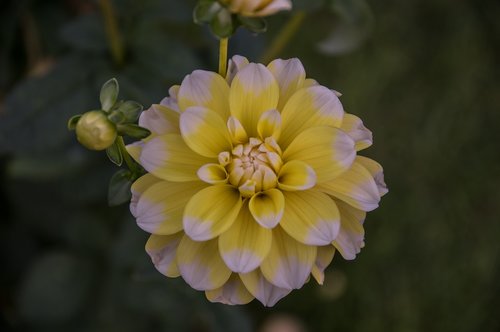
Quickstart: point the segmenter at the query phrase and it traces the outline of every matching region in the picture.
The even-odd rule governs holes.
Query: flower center
[[[258,192],[277,187],[277,175],[282,165],[281,154],[281,150],[273,137],[268,137],[263,141],[258,138],[250,138],[247,143],[236,145],[231,152],[222,152],[219,156],[219,162],[226,170],[229,175],[228,182],[238,188],[243,197],[250,197]]]

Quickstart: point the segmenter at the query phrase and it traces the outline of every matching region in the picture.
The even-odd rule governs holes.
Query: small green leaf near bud
[[[69,119],[67,124],[68,130],[75,130],[78,122],[82,116],[83,115],[75,115]]]
[[[110,121],[116,124],[120,124],[126,121],[126,118],[124,114],[118,110],[114,110],[109,113],[108,118]]]
[[[193,12],[193,19],[196,24],[206,23],[210,23],[222,8],[222,7],[217,1],[211,0],[200,1],[195,8]]]
[[[101,108],[105,111],[109,111],[113,106],[116,103],[119,91],[119,85],[116,79],[112,78],[105,83],[103,85],[100,92],[100,96]]]
[[[106,151],[107,155],[111,162],[112,162],[118,166],[121,166],[123,162],[123,156],[121,151],[117,143],[115,141],[111,146],[106,149]]]
[[[223,8],[217,14],[211,22],[210,25],[212,31],[217,37],[222,38],[227,38],[231,36],[234,32],[236,28],[235,23],[234,25],[232,14],[227,9]]]
[[[95,110],[86,113],[81,116],[76,125],[76,132],[77,140],[85,147],[92,150],[103,150],[108,148],[114,143],[117,136],[117,132],[116,125],[108,119],[107,114],[104,112],[99,110]]]
[[[133,174],[129,170],[121,169],[114,174],[110,180],[109,184],[108,195],[108,202],[109,206],[115,206],[120,205],[127,202],[131,200],[131,193],[130,189],[133,182],[135,180]]]
[[[143,139],[147,137],[151,134],[150,130],[147,129],[134,124],[124,124],[122,125],[118,125],[118,131],[120,135],[125,135],[138,139]]]
[[[125,122],[135,122],[138,120],[139,116],[143,109],[142,105],[134,101],[125,101],[118,107],[118,111],[123,114],[125,118]]]
[[[239,14],[238,18],[242,25],[252,32],[257,33],[262,33],[266,31],[267,29],[267,24],[266,20],[260,17],[247,17],[240,15]]]

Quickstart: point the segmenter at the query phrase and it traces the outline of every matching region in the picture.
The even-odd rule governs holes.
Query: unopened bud
[[[82,115],[76,126],[76,133],[78,141],[87,148],[93,150],[105,150],[113,144],[117,136],[117,132],[116,125],[108,119],[106,113],[102,111],[91,111]]]

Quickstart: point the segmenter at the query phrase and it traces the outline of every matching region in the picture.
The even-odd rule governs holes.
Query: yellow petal
[[[278,103],[279,95],[279,90],[277,82],[267,68],[260,64],[250,63],[237,73],[231,84],[229,100],[230,105],[231,115],[235,116],[241,123],[250,137],[257,137],[257,124],[263,112],[276,108]]]
[[[286,232],[296,240],[309,245],[328,245],[337,237],[340,225],[340,215],[335,203],[328,195],[314,190],[297,192],[284,192],[285,200],[285,208],[283,217],[280,225]]]
[[[365,127],[361,119],[356,116],[352,114],[346,113],[343,119],[342,124],[340,128],[346,132],[355,142],[355,146],[357,151],[365,149],[372,145],[372,132]]]
[[[238,55],[234,55],[229,61],[228,63],[228,67],[227,71],[226,80],[230,85],[232,81],[237,73],[241,70],[247,65],[249,64],[249,63],[248,59],[242,56]]]
[[[339,129],[330,127],[312,127],[304,131],[297,136],[283,153],[283,161],[300,160],[306,163],[314,169],[317,177],[317,183],[320,183],[331,180],[343,173],[350,167],[356,155],[354,147],[354,141],[345,133]]]
[[[248,138],[247,134],[245,130],[241,124],[238,119],[233,116],[230,116],[227,122],[227,126],[233,143],[236,144],[243,144],[247,142]]]
[[[180,114],[177,112],[162,105],[154,104],[147,110],[141,113],[138,124],[142,127],[146,128],[150,130],[152,134],[152,136],[168,134],[170,133],[179,134],[179,118]]]
[[[281,113],[282,119],[282,133],[280,137],[279,143],[282,148],[286,148],[293,140],[298,135],[305,130],[312,127],[324,126],[339,127],[342,121],[344,113],[342,105],[339,99],[332,91],[325,87],[319,85],[301,89],[291,96]]]
[[[140,163],[140,156],[145,143],[144,141],[136,141],[136,142],[126,145],[126,149],[130,156],[138,163]]]
[[[284,209],[285,201],[283,195],[279,190],[275,189],[271,189],[266,191],[258,193],[251,198],[249,204],[249,209],[252,215],[255,219],[262,227],[267,228],[273,228],[279,223],[282,218]]]
[[[216,185],[205,188],[194,195],[189,201],[184,212],[183,223],[186,234],[196,241],[203,241],[211,239],[219,235],[229,229],[234,222],[242,206],[242,202],[238,190],[229,185]]]
[[[137,204],[143,193],[153,185],[157,183],[162,180],[157,178],[151,174],[147,173],[139,178],[132,184],[131,189],[131,196],[130,208],[131,214],[135,217],[137,217],[136,211],[137,209]]]
[[[372,159],[361,156],[357,156],[356,161],[366,168],[374,178],[376,184],[379,192],[380,198],[388,192],[387,186],[384,180],[384,175],[382,166],[378,163]]]
[[[371,211],[377,208],[380,200],[379,191],[373,177],[368,170],[359,163],[357,157],[349,169],[333,180],[319,184],[317,188],[323,192],[335,197],[346,202],[356,208],[365,211]]]
[[[212,290],[223,286],[229,278],[231,273],[220,256],[218,250],[218,244],[216,239],[210,241],[200,242],[193,241],[189,237],[185,235],[180,242],[177,251],[177,265],[184,280],[193,288],[197,290]]]
[[[140,163],[146,170],[159,178],[174,182],[195,181],[199,180],[197,173],[198,169],[203,165],[214,161],[215,160],[203,157],[192,151],[185,143],[181,136],[176,134],[168,134],[166,135],[158,136],[147,142],[145,144],[140,157]]]
[[[236,220],[228,230],[220,235],[219,240],[219,249],[222,257],[228,267],[234,272],[246,273],[255,269],[259,266],[270,250],[272,239],[272,231],[261,227],[254,219],[250,213],[247,206],[241,209]]]
[[[306,76],[304,68],[299,59],[295,58],[287,60],[277,59],[271,62],[267,67],[276,79],[279,85],[280,91],[280,97],[278,106],[278,110],[282,110],[284,106],[289,99],[297,90],[303,86]]]
[[[318,284],[323,285],[324,279],[324,272],[333,259],[335,252],[335,248],[331,244],[326,246],[322,246],[317,248],[317,255],[315,263],[312,270],[312,274],[318,283]]]
[[[281,169],[278,175],[278,187],[283,190],[290,191],[304,190],[312,188],[316,183],[316,175],[313,168],[304,162],[297,160],[293,160],[286,163]]]
[[[224,167],[219,164],[211,163],[202,166],[197,173],[200,179],[205,182],[211,184],[222,184],[227,182],[228,178],[228,174]]]
[[[276,141],[279,137],[281,132],[281,116],[277,110],[270,110],[263,113],[260,118],[257,127],[258,133],[261,139],[264,140],[268,137],[273,137]]]
[[[273,239],[271,249],[261,266],[261,270],[265,278],[274,285],[282,288],[291,289],[300,289],[308,279],[316,258],[316,247],[303,244],[297,241],[284,232],[280,227],[273,228]]]
[[[341,225],[338,236],[333,243],[344,259],[349,260],[353,260],[364,245],[364,232],[363,223],[366,216],[366,212],[356,209],[345,203],[340,201],[335,201],[338,207],[341,215]]]
[[[290,293],[292,289],[287,289],[278,287],[272,284],[266,280],[259,269],[257,269],[249,273],[239,275],[243,283],[250,293],[257,299],[266,307],[271,307],[275,305],[278,301]]]
[[[230,305],[237,305],[246,304],[252,301],[254,298],[248,291],[237,274],[233,274],[229,279],[222,287],[212,290],[207,291],[205,292],[207,299],[211,302],[216,302],[225,304]]]
[[[203,156],[208,157],[217,158],[220,152],[232,150],[231,139],[225,123],[217,113],[209,109],[200,107],[189,107],[181,114],[180,121],[180,128],[182,136],[187,145],[194,151]]]
[[[162,235],[166,235],[173,234],[182,230],[183,226],[182,221],[184,208],[191,197],[206,186],[204,183],[198,181],[194,182],[176,182],[160,181],[152,186],[143,193],[138,202],[135,215],[138,226],[147,232]]]
[[[178,95],[178,103],[181,111],[185,111],[188,107],[197,106],[205,107],[213,110],[219,114],[225,120],[229,115],[229,87],[225,79],[216,73],[202,70],[196,70],[191,74],[186,76],[181,84]]]
[[[183,235],[180,231],[179,233],[171,235],[151,235],[146,244],[146,251],[151,258],[154,265],[159,272],[169,277],[178,277],[180,274],[176,261],[176,255],[177,249]]]
[[[262,17],[263,16],[267,16],[275,13],[279,11],[288,10],[292,9],[292,4],[291,0],[274,0],[270,2],[268,0],[268,5],[264,7],[260,10],[256,11],[252,16]]]

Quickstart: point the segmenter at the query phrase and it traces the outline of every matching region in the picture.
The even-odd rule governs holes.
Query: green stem
[[[121,36],[119,30],[117,21],[114,9],[112,4],[110,0],[98,0],[99,4],[102,15],[104,20],[106,33],[112,58],[116,65],[121,66],[124,60],[124,48]]]
[[[136,165],[130,156],[125,146],[124,141],[122,136],[118,136],[116,139],[116,142],[120,150],[124,160],[127,166],[132,173],[137,173],[138,171]]]
[[[267,63],[271,61],[275,58],[280,55],[283,50],[298,30],[302,24],[306,16],[306,13],[302,11],[297,11],[292,17],[286,24],[274,39],[270,46],[267,50],[262,57],[262,63]]]
[[[228,44],[228,38],[222,38],[221,40],[220,38],[219,51],[219,71],[218,71],[221,76],[225,78],[227,70]]]

